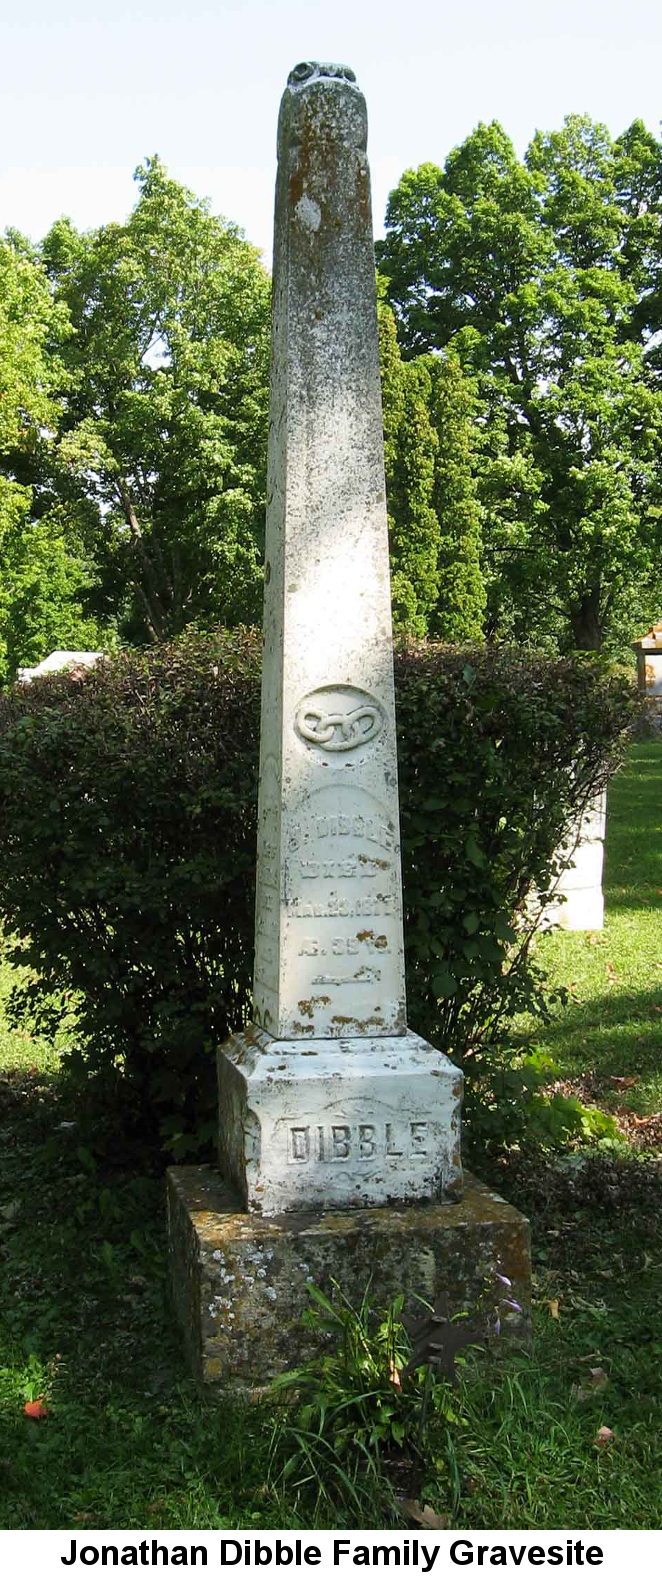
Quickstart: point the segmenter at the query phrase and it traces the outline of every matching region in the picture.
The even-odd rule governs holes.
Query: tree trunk
[[[137,589],[145,610],[147,628],[153,640],[163,639],[167,635],[168,623],[164,609],[162,593],[159,587],[159,576],[152,558],[148,552],[126,480],[120,476],[118,480],[118,491],[124,512],[126,522],[130,530],[139,555],[144,581]],[[172,603],[172,590],[165,578],[165,595]]]
[[[597,586],[584,592],[579,602],[570,612],[569,618],[575,647],[580,650],[600,651],[604,637],[603,624],[603,612],[601,608],[600,588]]]

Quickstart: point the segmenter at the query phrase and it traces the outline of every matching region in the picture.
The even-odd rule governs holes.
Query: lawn
[[[0,1026],[0,1526],[11,1529],[209,1529],[223,1527],[358,1526],[356,1512],[315,1504],[311,1490],[298,1498],[269,1463],[275,1407],[200,1401],[188,1377],[166,1295],[162,1159],[107,1118],[85,1135],[71,1110],[49,1045]],[[440,1423],[437,1449],[417,1475],[416,1489],[459,1528],[656,1528],[660,1522],[662,1326],[662,1174],[659,1151],[635,1154],[626,1142],[587,1157],[584,1168],[520,1149],[487,1165],[494,1185],[532,1217],[534,1253],[534,1344],[531,1356],[471,1366],[451,1402],[452,1419]],[[557,981],[572,985],[570,1003],[553,1028],[536,1030],[566,1080],[625,1117],[628,1135],[653,1146],[654,1132],[633,1123],[662,1107],[660,1042],[662,846],[659,807],[662,748],[657,744],[637,745],[609,797],[606,927],[604,936],[563,935],[542,943],[541,955]],[[50,1410],[43,1419],[25,1416],[25,1403],[41,1399]],[[374,1525],[375,1510],[367,1508],[364,1525]],[[631,1088],[613,1081],[634,1076]]]
[[[631,1139],[637,1141],[633,1117],[650,1124],[638,1127],[641,1142],[662,1152],[662,1129],[651,1118],[662,1112],[662,742],[635,743],[626,766],[610,785],[604,880],[606,910],[604,930],[578,934],[557,932],[541,941],[537,954],[553,982],[567,986],[569,1003],[550,1028],[540,1030],[539,1043],[579,1094],[620,1115]]]

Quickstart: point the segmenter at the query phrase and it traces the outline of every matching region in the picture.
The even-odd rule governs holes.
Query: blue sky
[[[431,0],[247,0],[190,0],[187,10],[169,0],[72,0],[25,0],[2,19],[3,95],[0,107],[0,230],[12,224],[37,239],[61,212],[82,228],[125,216],[134,202],[133,169],[146,154],[158,152],[174,175],[211,200],[213,209],[240,224],[252,240],[270,254],[278,102],[291,65],[308,58],[340,60],[354,67],[368,102],[375,230],[380,232],[387,195],[405,168],[429,160],[439,163],[479,120],[500,119],[521,153],[535,129],[559,127],[566,113],[584,110],[618,134],[638,115],[658,134],[662,115],[662,4],[655,0],[477,0],[463,5]]]

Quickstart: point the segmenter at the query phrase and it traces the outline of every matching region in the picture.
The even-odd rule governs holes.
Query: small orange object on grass
[[[50,1408],[44,1404],[41,1398],[36,1400],[26,1402],[24,1406],[24,1414],[28,1417],[34,1419],[42,1419],[49,1415]]]

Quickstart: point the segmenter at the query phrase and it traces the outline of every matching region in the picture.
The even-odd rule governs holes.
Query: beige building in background
[[[635,641],[632,646],[637,658],[637,668],[639,689],[650,709],[652,720],[658,729],[662,729],[662,620],[654,624],[649,631]]]

